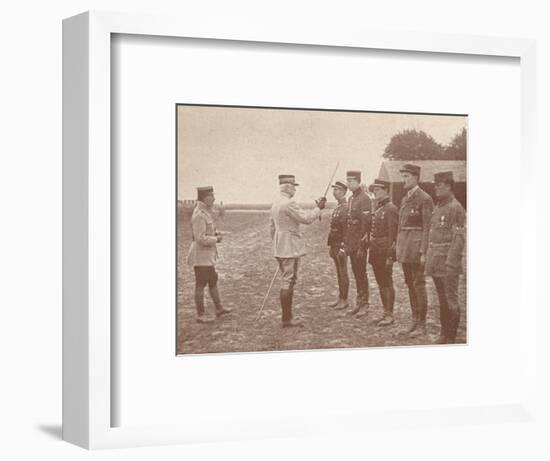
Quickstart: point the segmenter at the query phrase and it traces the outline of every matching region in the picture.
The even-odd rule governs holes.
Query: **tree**
[[[464,127],[461,132],[455,135],[450,144],[445,147],[444,158],[448,160],[466,160],[467,140],[467,132]]]
[[[408,160],[406,161],[441,159],[443,158],[444,150],[443,146],[438,143],[429,135],[423,131],[409,130],[405,130],[393,136],[384,151],[383,157],[389,160]]]

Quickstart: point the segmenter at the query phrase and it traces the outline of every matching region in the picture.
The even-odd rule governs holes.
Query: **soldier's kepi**
[[[293,293],[297,278],[300,258],[306,254],[305,242],[300,232],[300,224],[312,224],[319,216],[326,203],[326,198],[322,197],[315,201],[316,207],[311,210],[302,210],[293,199],[298,185],[295,181],[295,175],[285,174],[279,176],[280,198],[272,204],[270,226],[274,257],[278,260],[281,277],[280,300],[282,312],[282,327],[304,326],[301,322],[293,320],[292,311]]]
[[[459,275],[462,271],[462,260],[465,243],[465,210],[455,197],[453,192],[454,180],[452,172],[442,172],[434,174],[435,191],[437,202],[431,218],[428,239],[428,248],[426,258],[426,274],[432,276],[439,297],[441,329],[437,343],[441,344],[452,343],[456,341],[457,330],[460,318],[460,310],[458,300],[458,289]]]
[[[345,253],[344,242],[347,226],[347,204],[346,200],[347,186],[343,181],[337,181],[332,185],[334,198],[337,200],[337,205],[332,213],[330,225],[330,229],[327,241],[329,248],[329,254],[335,264],[339,294],[338,300],[328,305],[337,309],[344,309],[348,307],[348,301],[349,281],[347,269],[347,257]]]
[[[347,186],[353,192],[348,201],[347,214],[347,228],[344,240],[344,244],[346,253],[350,258],[352,270],[355,278],[357,295],[355,308],[349,313],[352,315],[358,314],[363,307],[366,314],[369,304],[369,287],[366,266],[369,232],[371,217],[371,200],[361,187],[361,171],[347,171]]]
[[[369,249],[369,262],[373,269],[379,290],[383,308],[383,316],[375,321],[378,326],[387,326],[394,323],[393,313],[395,298],[395,291],[393,281],[393,264],[395,260],[396,243],[398,223],[398,209],[391,201],[389,194],[390,183],[381,179],[377,179],[369,187],[369,191],[375,194],[375,208],[372,219]]]
[[[402,200],[399,212],[399,222],[396,249],[396,258],[402,265],[405,281],[408,289],[412,315],[412,321],[407,333],[413,336],[426,335],[427,296],[424,272],[425,256],[427,251],[429,226],[433,208],[433,202],[430,196],[418,186],[420,175],[420,167],[412,164],[405,164],[400,171],[404,181],[405,195]]]
[[[195,278],[195,302],[198,322],[205,323],[213,321],[205,317],[204,300],[204,288],[208,285],[211,298],[215,306],[216,318],[232,311],[222,306],[217,284],[218,275],[215,269],[215,264],[218,256],[217,245],[222,239],[221,234],[216,231],[211,211],[215,200],[213,186],[197,187],[197,203],[191,218],[192,234],[192,242],[189,250],[187,262],[194,268]]]

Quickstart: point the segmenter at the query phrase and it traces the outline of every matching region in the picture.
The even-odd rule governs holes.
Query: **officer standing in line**
[[[344,247],[344,239],[346,234],[347,222],[347,207],[346,194],[348,189],[346,184],[341,181],[337,181],[332,185],[334,198],[337,200],[337,205],[332,213],[328,238],[329,254],[335,263],[339,292],[339,299],[328,305],[337,309],[344,309],[348,307],[348,302],[349,280],[347,268],[347,258]]]
[[[280,301],[282,310],[282,327],[302,327],[303,323],[292,320],[292,311],[293,291],[296,283],[299,263],[300,258],[306,254],[305,242],[300,232],[300,224],[311,224],[318,218],[326,203],[326,197],[321,197],[315,201],[316,207],[312,210],[303,210],[293,199],[298,185],[295,181],[295,175],[279,175],[280,198],[272,205],[270,227],[273,244],[274,255],[278,262],[281,275]]]
[[[392,203],[388,194],[390,182],[380,179],[375,179],[374,183],[368,189],[375,194],[375,211],[373,212],[369,248],[369,262],[372,267],[378,285],[383,308],[383,316],[374,322],[379,326],[387,326],[394,323],[393,312],[395,297],[395,292],[392,275],[395,258],[397,232],[399,213],[398,208]]]
[[[211,210],[215,200],[213,186],[197,187],[197,203],[191,218],[192,234],[193,241],[190,246],[187,261],[189,265],[193,266],[195,275],[195,291],[194,295],[197,314],[197,323],[208,323],[213,321],[205,317],[204,300],[204,288],[208,285],[210,295],[215,306],[216,318],[232,311],[223,307],[217,285],[218,275],[215,269],[215,265],[217,258],[217,244],[223,240],[220,233],[216,231]]]
[[[412,321],[407,333],[412,337],[426,334],[427,296],[424,273],[426,255],[428,244],[428,235],[433,207],[432,198],[418,186],[421,168],[417,165],[405,164],[400,171],[403,179],[406,193],[402,200],[399,215],[399,222],[396,249],[397,260],[402,264],[404,276],[408,289],[412,313]]]
[[[460,316],[460,309],[458,299],[458,288],[459,276],[462,271],[462,259],[465,243],[465,210],[455,197],[453,192],[454,180],[452,172],[443,172],[434,174],[435,192],[437,202],[431,218],[426,261],[426,274],[432,277],[438,294],[440,310],[441,329],[437,344],[450,344],[455,342]]]
[[[368,311],[369,303],[369,286],[367,274],[367,254],[371,212],[371,200],[366,193],[361,187],[361,171],[347,171],[347,186],[353,192],[348,201],[348,218],[346,235],[344,241],[345,249],[350,258],[352,269],[356,283],[357,296],[356,297],[356,307],[348,314],[353,315],[358,314],[363,306],[365,309],[365,315]]]

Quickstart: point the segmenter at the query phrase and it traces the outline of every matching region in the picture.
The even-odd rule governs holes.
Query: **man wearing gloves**
[[[319,217],[321,210],[326,206],[326,198],[322,197],[315,201],[316,205],[313,210],[303,210],[293,199],[298,185],[295,181],[295,175],[279,175],[280,198],[272,205],[270,226],[274,255],[278,262],[281,275],[280,300],[282,311],[282,324],[283,328],[304,326],[301,322],[293,321],[292,314],[293,291],[296,283],[300,258],[306,254],[305,242],[300,232],[300,224],[311,224]]]

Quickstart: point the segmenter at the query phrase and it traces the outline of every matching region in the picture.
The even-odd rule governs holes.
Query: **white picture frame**
[[[184,37],[322,46],[512,57],[519,58],[521,69],[521,200],[525,216],[521,234],[522,268],[522,307],[526,314],[522,327],[529,339],[521,347],[532,358],[536,352],[535,297],[528,284],[535,283],[536,240],[532,238],[536,223],[534,202],[528,199],[533,189],[532,179],[536,168],[535,141],[535,42],[527,39],[363,30],[354,32],[338,26],[331,30],[309,28],[285,29],[276,24],[268,27],[247,23],[228,23],[224,30],[183,18],[170,18],[123,13],[87,12],[63,21],[63,439],[88,449],[181,443],[195,440],[182,425],[111,427],[111,376],[117,364],[112,362],[110,345],[111,303],[111,136],[110,132],[111,108],[111,34],[133,34],[145,36]],[[438,418],[459,422],[512,420],[535,416],[537,404],[536,395],[534,391],[515,404],[491,409],[482,407],[437,411]],[[240,428],[235,438],[261,437],[287,433],[274,426],[252,426]],[[417,425],[433,416],[434,408],[423,413],[399,412],[399,426]],[[359,421],[366,431],[373,420],[373,416],[356,415],[349,420]],[[528,363],[528,379],[534,389],[536,383],[534,359]],[[329,429],[321,424],[315,431],[320,433]],[[299,434],[300,421],[294,421],[294,430]]]

